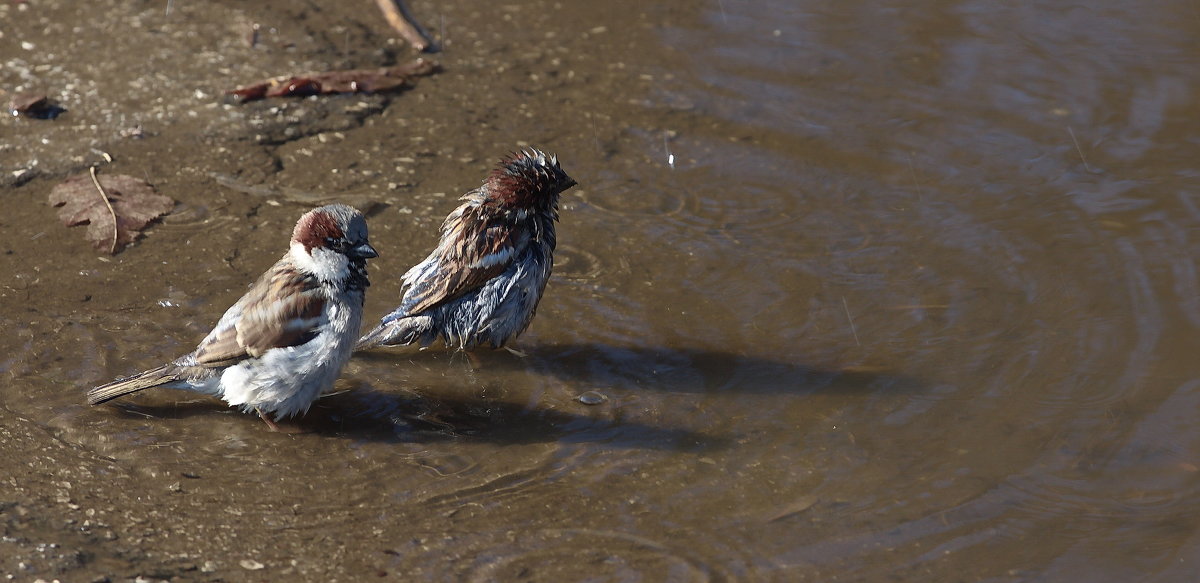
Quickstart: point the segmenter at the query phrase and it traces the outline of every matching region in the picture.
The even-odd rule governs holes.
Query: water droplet
[[[602,404],[608,401],[608,397],[600,392],[594,390],[585,392],[577,396],[576,399],[580,402],[586,405],[597,405]]]

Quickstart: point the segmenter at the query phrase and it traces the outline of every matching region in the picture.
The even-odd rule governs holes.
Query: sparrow
[[[361,325],[365,289],[369,286],[365,261],[378,255],[369,243],[366,221],[360,212],[343,204],[331,204],[306,212],[295,225],[288,252],[267,270],[224,315],[193,352],[153,369],[91,389],[87,394],[88,404],[97,405],[125,395],[158,386],[190,390],[214,396],[246,412],[256,411],[273,430],[277,428],[268,415],[278,420],[306,413],[313,401],[331,387],[348,360]]]
[[[359,340],[355,350],[415,344],[425,347],[440,339],[446,346],[467,350],[486,344],[498,349],[523,332],[529,326],[552,271],[559,195],[577,183],[562,170],[556,157],[534,149],[508,155],[487,176],[480,187],[465,194],[460,200],[465,201],[445,218],[437,247],[421,262],[402,275],[402,303]]]

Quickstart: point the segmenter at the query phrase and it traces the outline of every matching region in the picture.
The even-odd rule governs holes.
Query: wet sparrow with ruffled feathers
[[[427,346],[440,338],[447,346],[468,350],[484,344],[498,349],[523,332],[529,326],[552,271],[559,194],[577,184],[561,168],[556,157],[534,149],[508,155],[484,180],[482,186],[461,197],[464,203],[449,214],[442,225],[440,242],[427,258],[402,275],[403,296],[399,307],[382,318],[378,326],[360,339],[355,350],[414,344]]]
[[[90,390],[87,394],[88,403],[94,405],[145,389],[160,386],[190,390],[219,397],[232,406],[257,413],[274,428],[269,415],[281,419],[305,413],[322,392],[330,389],[349,357],[361,325],[365,288],[369,286],[365,261],[378,255],[369,243],[365,219],[355,208],[335,203],[315,209],[302,216],[294,229],[289,251],[251,286],[245,295],[229,308],[196,350],[162,366]]]

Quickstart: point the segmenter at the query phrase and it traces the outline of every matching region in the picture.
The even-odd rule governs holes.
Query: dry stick
[[[593,111],[590,115],[593,131],[593,135],[597,152],[597,154],[602,154],[603,150],[599,139],[596,121],[596,115]]]
[[[1072,128],[1068,126],[1068,131],[1078,152],[1080,156],[1086,171],[1092,173],[1093,171],[1090,167],[1075,135]]]
[[[915,170],[915,166],[913,160],[913,156],[911,151],[908,151],[908,157],[909,167],[911,176],[917,191],[918,197],[919,200],[923,199],[923,193],[916,174]]]
[[[842,301],[854,338],[856,342],[856,345],[861,346],[852,317],[848,308],[847,302],[844,296],[842,296]]]
[[[408,10],[401,4],[401,0],[376,0],[377,5],[384,15],[390,26],[394,29],[411,45],[419,52],[426,50],[431,43],[420,29],[419,30],[408,15]]]
[[[113,221],[113,236],[110,254],[115,255],[117,249],[118,239],[118,219],[105,191],[98,180],[96,172],[96,167],[92,166],[90,169],[91,178],[94,184],[112,217]]]
[[[663,137],[664,153],[666,153],[668,162],[671,168],[674,169],[675,165],[675,158],[673,154],[670,150],[668,143],[668,131],[664,129],[663,133]]]

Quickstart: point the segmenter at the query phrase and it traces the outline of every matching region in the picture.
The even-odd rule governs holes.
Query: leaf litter
[[[301,97],[305,96],[344,93],[372,93],[393,90],[409,85],[414,77],[425,76],[436,72],[439,68],[438,64],[430,60],[418,58],[412,62],[396,66],[373,69],[355,69],[305,73],[300,75],[275,77],[256,83],[237,88],[228,92],[242,102],[252,101],[269,97]]]
[[[96,248],[114,255],[139,237],[142,231],[149,223],[171,211],[176,202],[169,197],[158,194],[150,184],[143,180],[126,175],[97,176],[94,166],[89,173],[73,176],[53,188],[48,197],[51,205],[58,208],[58,217],[67,227],[88,224],[85,237]]]
[[[23,116],[38,119],[54,119],[66,110],[48,98],[45,94],[34,92],[17,94],[12,97],[8,105],[8,111],[13,117]]]

